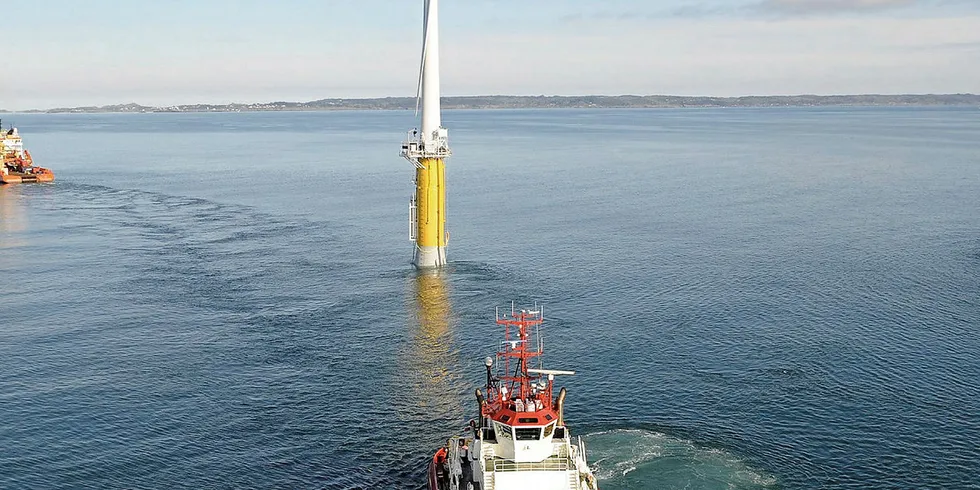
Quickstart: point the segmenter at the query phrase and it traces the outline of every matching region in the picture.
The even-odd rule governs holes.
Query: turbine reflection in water
[[[27,222],[22,204],[24,197],[22,190],[16,186],[6,185],[0,185],[0,249],[5,249],[25,246],[27,244],[19,233],[27,229]]]
[[[431,433],[423,435],[422,443],[428,446],[439,441],[447,434],[456,433],[462,425],[464,407],[460,399],[465,387],[459,383],[461,370],[458,351],[453,344],[454,318],[445,271],[420,271],[412,279],[413,300],[410,306],[412,310],[409,341],[399,357],[408,399],[398,416],[405,422],[422,423],[433,427]]]

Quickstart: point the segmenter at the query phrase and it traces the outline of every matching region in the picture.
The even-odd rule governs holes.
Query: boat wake
[[[776,478],[750,466],[743,460],[735,455],[720,449],[699,447],[692,442],[649,430],[633,429],[616,429],[583,435],[594,471],[603,490],[630,489],[682,489],[762,489],[775,488],[777,484]]]

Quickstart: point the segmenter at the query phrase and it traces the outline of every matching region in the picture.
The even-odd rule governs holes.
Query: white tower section
[[[421,75],[421,98],[422,102],[421,119],[422,140],[428,150],[429,143],[438,138],[437,130],[441,128],[440,81],[439,52],[438,0],[429,0],[425,2],[424,15],[423,40],[423,49]]]
[[[420,139],[422,154],[418,155],[419,158],[445,158],[449,156],[448,139],[448,131],[441,126],[439,29],[438,6],[438,0],[425,0],[423,28],[423,43],[422,60],[420,70],[420,81],[419,94],[421,101],[421,132]]]

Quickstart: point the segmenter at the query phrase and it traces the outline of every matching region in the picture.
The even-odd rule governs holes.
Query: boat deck
[[[575,461],[581,447],[577,444],[572,444],[568,438],[553,440],[551,456],[541,461],[531,462],[517,462],[499,457],[494,453],[493,444],[481,444],[481,454],[483,461],[483,490],[525,490],[529,489],[540,490],[584,490],[592,488],[579,468],[579,464],[585,464],[584,460],[579,462]]]

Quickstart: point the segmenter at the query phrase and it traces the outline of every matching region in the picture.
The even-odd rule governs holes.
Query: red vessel
[[[437,450],[429,463],[428,482],[430,490],[598,490],[596,480],[586,461],[584,444],[579,437],[573,442],[563,416],[565,388],[554,394],[554,380],[556,375],[573,375],[572,371],[544,369],[542,365],[543,343],[538,332],[543,321],[542,307],[529,310],[511,311],[509,315],[497,316],[496,323],[504,327],[504,339],[495,359],[486,358],[486,384],[483,390],[475,390],[480,410],[479,418],[470,422],[471,435],[450,438],[445,446]]]
[[[16,127],[12,127],[6,131],[2,131],[2,138],[0,138],[0,183],[5,184],[28,182],[49,182],[54,180],[54,175],[52,171],[46,168],[34,166],[30,152],[23,148],[23,143]]]

